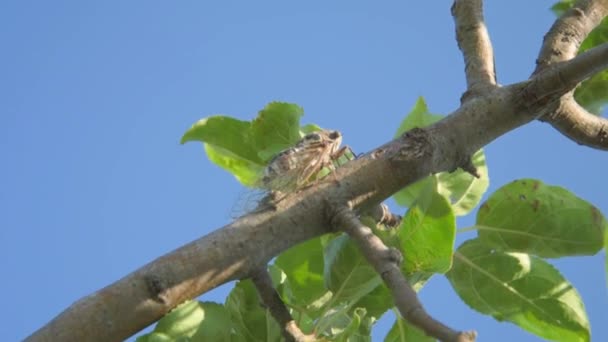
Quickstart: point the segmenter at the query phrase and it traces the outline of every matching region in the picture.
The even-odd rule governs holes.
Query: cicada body
[[[262,179],[262,188],[272,191],[289,192],[296,190],[313,181],[317,172],[331,163],[333,156],[338,152],[342,139],[340,132],[327,130],[310,133],[305,136],[292,147],[284,150],[280,152],[270,160],[264,171]]]
[[[265,208],[275,203],[286,195],[313,183],[317,180],[325,177],[338,167],[356,157],[350,148],[346,147],[339,148],[343,138],[340,132],[333,130],[322,130],[305,135],[293,146],[279,152],[269,161],[260,178],[257,195],[249,194],[249,203],[253,197],[258,202],[256,210]],[[250,203],[244,207],[252,208]],[[260,189],[264,195],[260,196]]]

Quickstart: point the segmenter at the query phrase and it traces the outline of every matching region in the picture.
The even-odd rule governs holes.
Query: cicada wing
[[[257,209],[259,204],[263,202],[263,199],[269,194],[268,190],[248,188],[239,193],[229,213],[230,218],[235,219]]]

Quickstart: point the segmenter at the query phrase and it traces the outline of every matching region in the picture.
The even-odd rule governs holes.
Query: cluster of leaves
[[[602,249],[607,221],[595,207],[560,187],[549,186],[532,179],[517,180],[496,191],[480,206],[475,226],[477,237],[463,243],[455,251],[456,217],[471,212],[479,203],[488,186],[488,172],[483,151],[478,151],[472,160],[481,175],[479,179],[461,171],[432,175],[404,189],[395,195],[395,201],[408,208],[399,227],[391,229],[377,225],[369,218],[362,218],[363,222],[373,228],[386,244],[399,249],[405,257],[401,269],[415,289],[420,289],[434,274],[446,275],[458,295],[471,307],[500,321],[506,320],[546,339],[565,341],[589,341],[589,325],[582,301],[576,289],[545,259],[577,255],[593,255]],[[293,247],[278,256],[269,268],[275,287],[303,331],[331,341],[370,341],[373,324],[394,305],[389,291],[346,234],[334,234],[313,239]],[[274,102],[265,107],[253,122],[245,122],[222,116],[203,119],[186,132],[182,141],[203,141],[209,158],[232,174],[245,185],[255,184],[255,177],[274,153],[296,142],[302,133],[319,128],[315,126],[298,126],[303,110],[296,105]],[[237,282],[224,304],[192,301],[178,307],[161,320],[152,333],[140,337],[137,341],[281,341],[281,329],[261,303],[250,279]],[[423,99],[419,99],[411,113],[404,119],[397,134],[433,123],[442,117],[429,113]],[[384,341],[433,341],[398,317]]]
[[[575,99],[584,107],[589,111],[597,115],[601,113],[603,107],[608,101],[608,70],[604,70],[582,83],[575,92]],[[578,53],[581,53],[604,42],[608,41],[608,18],[605,18],[587,37],[582,43]],[[572,7],[575,0],[562,0],[554,5],[552,9],[555,14],[559,16]]]

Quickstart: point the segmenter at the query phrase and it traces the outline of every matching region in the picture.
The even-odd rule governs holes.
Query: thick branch
[[[272,280],[265,266],[255,271],[251,278],[255,286],[262,301],[270,312],[273,317],[283,329],[283,334],[287,341],[306,342],[315,340],[314,336],[308,336],[302,332],[293,319],[287,308],[274,288],[272,282]]]
[[[538,74],[547,69],[551,66],[575,57],[583,41],[594,28],[601,23],[603,19],[608,13],[608,0],[582,0],[575,3],[573,7],[556,20],[554,24],[545,37],[537,62],[537,66],[533,75]],[[608,124],[608,120],[595,116],[577,104],[571,92],[552,107],[547,109],[545,115],[540,117],[541,121],[546,121],[563,134],[577,143],[599,149],[608,150],[608,141],[606,137]]]
[[[358,245],[362,253],[368,261],[381,276],[393,296],[395,304],[403,317],[430,336],[434,337],[442,341],[475,341],[476,332],[458,332],[444,325],[427,314],[417,297],[416,293],[404,277],[399,266],[402,260],[402,256],[397,250],[389,248],[373,233],[371,229],[360,222],[354,211],[344,205],[336,209],[331,217],[332,225],[348,234]]]
[[[491,91],[496,84],[496,77],[493,51],[490,39],[484,22],[482,10],[482,0],[455,0],[452,9],[452,13],[455,21],[457,42],[460,49],[462,51],[465,63],[465,71],[467,82],[467,91],[463,97],[463,100],[469,96],[484,92]]]
[[[555,111],[540,118],[543,121],[548,121],[563,134],[572,140],[580,144],[592,147],[597,149],[608,150],[608,120],[591,114],[577,103],[570,93],[562,98],[558,107]]]
[[[569,92],[553,105],[545,108],[545,114],[540,120],[548,122],[559,131],[577,143],[599,149],[608,150],[608,143],[607,134],[608,120],[591,114],[579,105],[572,96],[573,91]],[[569,61],[557,64],[537,75],[534,79],[537,87],[547,90],[532,90],[536,93],[548,93],[550,88],[561,93],[564,89],[571,89],[583,80],[608,67],[608,42],[592,49],[588,50]]]
[[[524,96],[529,96],[534,93],[535,99],[525,99],[529,105],[539,106],[544,106],[550,103],[557,104],[557,100],[561,97],[574,89],[580,82],[605,69],[608,67],[608,43],[607,43],[588,50],[572,59],[568,61],[556,64],[533,77],[530,84],[526,88]],[[552,108],[548,107],[545,111]]]

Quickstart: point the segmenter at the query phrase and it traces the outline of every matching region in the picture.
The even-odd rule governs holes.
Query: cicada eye
[[[333,131],[329,133],[328,137],[333,140],[335,140],[341,137],[341,136],[340,132],[336,131]]]
[[[321,139],[321,138],[320,134],[316,133],[310,133],[304,137],[304,140],[312,142],[315,141],[320,141]]]

